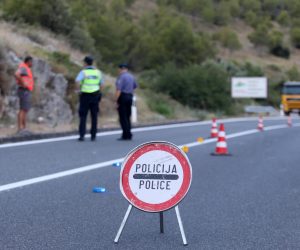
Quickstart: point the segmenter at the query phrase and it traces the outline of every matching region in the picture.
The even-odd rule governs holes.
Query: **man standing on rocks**
[[[84,141],[86,130],[86,122],[88,111],[90,111],[91,115],[91,140],[94,141],[96,140],[97,126],[97,118],[99,110],[99,103],[101,99],[101,85],[103,84],[103,80],[101,71],[97,69],[93,66],[93,58],[90,56],[86,56],[83,61],[84,61],[84,69],[80,71],[80,72],[76,78],[76,83],[80,85],[80,95],[79,114],[80,118],[79,131],[79,136],[78,141]]]
[[[31,107],[32,92],[34,87],[34,82],[33,75],[31,69],[33,62],[33,58],[30,56],[26,56],[24,60],[18,67],[17,71],[15,72],[15,76],[18,86],[18,95],[20,102],[20,109],[18,115],[18,133],[22,134],[27,131],[26,130],[26,124],[27,114]]]
[[[134,91],[137,87],[137,84],[133,75],[128,72],[128,65],[123,63],[119,65],[119,76],[116,81],[116,89],[115,100],[116,100],[119,117],[120,124],[123,131],[122,136],[117,140],[131,140],[132,138],[131,127],[131,123],[130,119],[131,115],[131,108],[133,99],[133,95]]]

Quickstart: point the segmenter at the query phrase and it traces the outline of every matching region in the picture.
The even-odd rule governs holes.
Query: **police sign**
[[[139,146],[129,153],[123,162],[120,177],[120,188],[123,195],[131,204],[137,208],[147,212],[159,212],[167,210],[175,206],[184,198],[188,191],[192,180],[192,170],[191,165],[186,155],[176,146],[168,142],[150,142]]]

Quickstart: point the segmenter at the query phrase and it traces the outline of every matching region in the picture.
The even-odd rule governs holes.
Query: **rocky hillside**
[[[33,94],[33,106],[28,115],[29,121],[29,129],[35,133],[41,133],[65,131],[73,131],[77,129],[78,123],[78,117],[77,113],[78,105],[78,95],[74,89],[74,79],[81,67],[83,58],[85,54],[71,47],[64,37],[57,36],[40,28],[36,30],[29,26],[18,27],[19,25],[12,24],[5,22],[0,22],[0,33],[1,37],[0,52],[0,137],[14,135],[16,132],[16,120],[18,109],[17,86],[13,75],[22,57],[28,54],[34,56],[33,71],[36,84]],[[137,96],[138,114],[138,120],[139,124],[148,123],[163,122],[169,119],[194,119],[200,116],[196,113],[165,96],[161,96],[164,100],[175,112],[171,110],[171,116],[161,114],[151,110],[148,100],[152,94],[150,91],[138,90]],[[102,128],[118,126],[118,119],[113,100],[115,78],[104,72],[105,80],[104,96],[101,102],[100,109],[99,123]]]
[[[51,66],[45,61],[35,57],[32,70],[36,84],[33,99],[33,107],[28,117],[30,121],[43,122],[48,124],[69,123],[72,121],[73,117],[72,111],[69,104],[66,102],[65,97],[67,93],[68,83],[62,73],[53,73]],[[15,120],[18,109],[17,87],[12,76],[12,72],[16,69],[21,60],[12,50],[5,50],[2,48],[3,52],[2,53],[1,67],[2,69],[0,73],[2,78],[7,79],[1,84],[7,86],[5,91],[7,95],[2,95],[2,108],[0,111],[0,117],[10,120]]]

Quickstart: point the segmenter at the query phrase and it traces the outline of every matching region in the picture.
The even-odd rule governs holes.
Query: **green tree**
[[[239,0],[229,0],[227,4],[228,4],[231,16],[236,18],[239,17],[240,11],[240,7]]]
[[[294,65],[293,67],[286,72],[286,75],[289,81],[300,81],[300,73],[297,67]]]
[[[283,1],[281,0],[265,0],[263,1],[262,2],[262,9],[268,14],[273,18],[271,19],[276,19],[276,18],[280,13],[281,9],[283,9]]]
[[[216,14],[214,20],[214,24],[219,25],[227,25],[231,18],[231,11],[230,6],[227,1],[221,1],[220,3],[216,5],[215,10]]]
[[[284,45],[283,44],[283,33],[279,31],[274,30],[276,31],[271,31],[271,32],[268,37],[268,45],[270,49],[271,50],[276,47]]]
[[[53,31],[58,33],[62,33],[66,34],[70,32],[75,24],[75,22],[72,17],[68,3],[64,0],[42,1],[44,0],[29,0],[25,1],[19,0],[4,0],[3,9],[4,14],[4,18],[15,21],[20,20],[30,24],[37,24],[47,28]]]
[[[214,33],[214,38],[221,43],[223,47],[230,49],[231,51],[240,49],[241,48],[241,44],[239,41],[238,37],[234,31],[227,27],[225,27],[215,34]]]
[[[255,31],[251,33],[248,37],[251,42],[257,47],[258,46],[267,46],[269,42],[268,39],[269,30],[268,26],[264,24],[260,24]]]
[[[290,0],[285,2],[286,7],[289,12],[289,13],[292,18],[300,18],[300,2],[297,0]]]
[[[201,10],[201,14],[204,20],[209,23],[213,23],[215,19],[216,13],[213,6],[209,4],[204,6],[202,12]]]
[[[257,22],[257,17],[255,13],[253,12],[255,11],[249,10],[251,11],[247,11],[245,14],[245,19],[246,23],[253,27],[255,27]]]
[[[286,10],[282,10],[284,11],[281,11],[277,18],[278,23],[282,25],[283,26],[289,26],[291,22],[289,14]]]
[[[229,111],[231,106],[231,102],[229,86],[229,76],[219,65],[209,62],[202,65],[192,65],[188,66],[183,69],[179,69],[173,64],[167,64],[161,71],[161,76],[158,81],[156,89],[169,95],[183,104],[193,107],[208,110],[225,110]]]
[[[183,66],[192,63],[198,63],[203,62],[206,58],[214,56],[215,52],[212,44],[210,38],[204,35],[195,33],[192,28],[190,23],[185,18],[177,16],[165,9],[162,9],[155,13],[149,13],[142,18],[139,29],[139,41],[134,48],[132,55],[135,62],[139,61],[138,65],[142,68],[146,68],[147,69],[159,67],[167,62],[172,61],[179,66]]]
[[[244,17],[245,13],[249,11],[252,11],[257,14],[261,11],[261,1],[255,0],[240,0],[241,16]]]
[[[292,28],[290,32],[291,40],[293,44],[296,48],[300,48],[300,28],[296,27],[297,28]]]

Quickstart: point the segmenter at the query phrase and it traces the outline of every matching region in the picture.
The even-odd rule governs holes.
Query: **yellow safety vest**
[[[91,93],[96,92],[100,90],[100,83],[102,76],[102,75],[101,71],[97,69],[92,68],[90,69],[85,69],[83,70],[84,74],[84,79],[85,80],[81,81],[81,92],[84,93]]]

